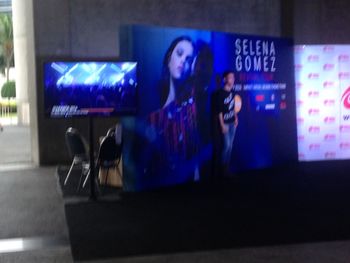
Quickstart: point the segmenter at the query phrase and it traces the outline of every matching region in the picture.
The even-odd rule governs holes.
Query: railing
[[[10,117],[10,107],[11,106],[7,105],[0,104],[0,117]]]
[[[0,102],[0,123],[2,126],[5,125],[17,125],[18,123],[18,119],[16,111],[16,106],[9,103]]]

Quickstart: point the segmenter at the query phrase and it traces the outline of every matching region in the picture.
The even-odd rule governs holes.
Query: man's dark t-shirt
[[[232,123],[235,121],[234,104],[234,95],[233,91],[227,91],[223,89],[219,90],[218,89],[216,108],[217,114],[222,113],[223,113],[224,124],[225,123]]]

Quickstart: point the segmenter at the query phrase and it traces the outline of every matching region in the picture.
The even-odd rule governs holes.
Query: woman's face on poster
[[[191,68],[191,63],[193,59],[194,48],[191,42],[187,40],[181,40],[175,47],[170,57],[168,65],[169,69],[170,75],[173,79],[181,79],[188,75],[189,72]]]

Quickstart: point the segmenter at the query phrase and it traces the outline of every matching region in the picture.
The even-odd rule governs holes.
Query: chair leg
[[[87,182],[90,175],[90,167],[89,169],[83,184],[83,188],[84,188]]]
[[[96,191],[97,189],[98,195],[102,195],[103,193],[101,188],[100,187],[100,183],[98,177],[99,176],[95,176],[94,185],[96,188],[95,187]]]
[[[77,193],[80,189],[80,187],[82,182],[82,178],[84,174],[83,171],[83,167],[82,170],[79,180],[77,187]]]
[[[67,175],[64,181],[64,185],[66,185],[67,182],[73,168],[75,164],[76,160],[75,157],[72,162],[71,166]]]

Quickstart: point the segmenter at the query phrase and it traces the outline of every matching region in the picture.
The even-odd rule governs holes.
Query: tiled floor
[[[1,209],[0,224],[0,262],[72,262],[72,257],[70,251],[68,232],[63,208],[64,204],[61,196],[57,190],[57,181],[55,177],[55,167],[38,168],[31,165],[12,164],[10,165],[0,165],[0,205]]]
[[[25,163],[26,164],[30,164],[31,160],[30,129],[29,126],[17,126],[9,125],[3,127],[3,131],[0,134],[0,166],[6,165],[21,164]]]

